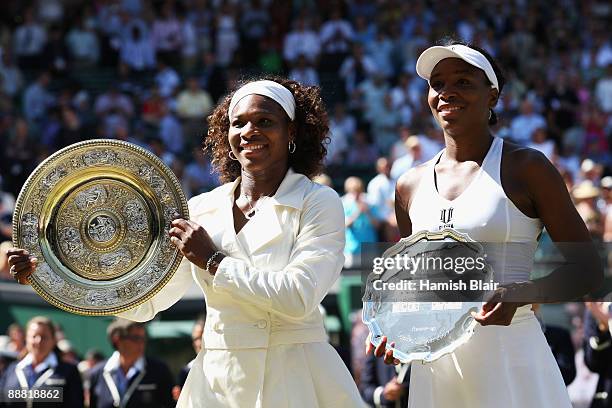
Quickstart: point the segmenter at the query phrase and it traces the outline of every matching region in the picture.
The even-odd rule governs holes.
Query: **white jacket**
[[[206,295],[207,313],[202,352],[197,356],[177,406],[236,407],[349,407],[362,406],[357,389],[346,367],[328,343],[318,305],[339,276],[343,263],[343,252],[345,241],[343,209],[339,197],[332,189],[316,184],[304,176],[289,170],[275,195],[269,199],[239,233],[235,233],[232,210],[235,190],[239,184],[240,179],[193,198],[189,202],[190,218],[205,228],[218,248],[227,254],[212,277],[185,259],[169,283],[149,301],[120,315],[133,320],[144,321],[152,319],[156,313],[169,307],[181,298],[194,278]]]

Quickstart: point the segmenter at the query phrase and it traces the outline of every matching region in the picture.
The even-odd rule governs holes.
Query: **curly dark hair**
[[[229,124],[228,108],[234,92],[246,83],[258,80],[270,80],[281,84],[293,94],[296,104],[294,124],[296,130],[295,134],[296,152],[289,155],[289,166],[296,172],[311,178],[321,173],[323,166],[323,160],[327,152],[329,124],[328,115],[320,94],[320,89],[315,86],[305,86],[295,81],[275,76],[265,76],[260,78],[250,79],[241,81],[235,90],[224,98],[221,103],[217,105],[213,112],[208,118],[208,133],[203,142],[204,149],[212,158],[212,163],[224,183],[232,181],[240,175],[241,168],[239,163],[229,157],[230,147],[228,139]]]

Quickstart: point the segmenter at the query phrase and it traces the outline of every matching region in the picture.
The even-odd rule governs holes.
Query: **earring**
[[[238,160],[234,154],[233,155],[233,151],[230,150],[228,154],[230,158],[230,159],[234,160]]]
[[[488,120],[490,121],[492,117],[493,111],[494,110],[490,109],[489,110]]]
[[[291,154],[295,152],[297,147],[295,142],[293,140],[291,141],[290,141],[288,145],[289,153],[291,153]]]

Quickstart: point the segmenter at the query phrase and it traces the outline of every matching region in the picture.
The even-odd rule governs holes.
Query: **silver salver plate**
[[[418,282],[424,279],[440,282],[447,282],[453,277],[445,276],[432,276],[430,271],[412,271],[413,274],[391,268],[386,270],[381,274],[371,273],[366,283],[362,316],[371,333],[371,341],[376,347],[380,344],[383,336],[388,336],[387,349],[392,349],[395,357],[403,363],[419,360],[425,362],[432,362],[452,352],[470,339],[477,323],[471,315],[482,307],[486,291],[441,291],[423,289],[419,291],[404,290],[401,294],[394,292],[373,290],[375,280],[386,282],[399,282],[399,275]],[[449,228],[436,232],[421,231],[401,240],[382,255],[383,258],[394,258],[399,255],[415,258],[434,255],[445,259],[462,255],[477,257],[484,254],[482,246],[472,240],[466,235]],[[486,263],[484,269],[470,275],[470,279],[491,282],[493,271],[490,265]],[[389,346],[395,341],[395,347]],[[415,283],[414,288],[420,287]]]
[[[188,209],[186,199],[174,174],[157,156],[136,145],[121,141],[101,139],[82,142],[67,147],[50,156],[37,167],[27,180],[18,197],[13,218],[13,245],[27,250],[40,261],[30,279],[31,285],[42,298],[61,309],[80,315],[111,315],[136,307],[151,298],[171,279],[183,256],[171,242],[168,235],[171,221],[177,217],[188,218]]]

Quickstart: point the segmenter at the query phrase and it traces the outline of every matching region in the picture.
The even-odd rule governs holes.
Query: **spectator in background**
[[[201,67],[198,71],[200,86],[205,89],[210,93],[213,103],[217,103],[221,97],[227,91],[226,76],[225,71],[217,64],[214,53],[208,51],[203,53]]]
[[[8,351],[15,352],[17,356],[22,357],[26,352],[26,334],[22,326],[17,323],[11,323],[7,329],[7,334],[9,338],[9,341],[6,347]]]
[[[591,405],[592,408],[608,408],[612,407],[612,346],[611,348],[612,340],[610,332],[609,322],[611,317],[610,312],[610,301],[605,301],[601,302],[585,302],[587,309],[584,321],[584,339],[583,346],[585,363],[589,369],[599,375],[599,379],[595,393]]]
[[[159,92],[162,97],[167,99],[173,96],[175,91],[180,84],[180,78],[175,70],[170,66],[167,63],[160,55],[157,60],[157,72],[155,76],[154,80],[159,90]]]
[[[569,83],[568,73],[560,71],[552,82],[551,87],[546,94],[544,100],[546,108],[548,122],[551,132],[559,138],[569,129],[576,125],[578,107],[580,103],[576,91]]]
[[[1,172],[4,176],[3,182],[5,191],[16,197],[35,165],[35,157],[36,153],[32,147],[32,143],[33,139],[30,133],[30,127],[24,118],[17,118],[9,132],[8,142],[0,154],[1,158],[0,165]]]
[[[526,99],[521,103],[520,114],[513,119],[511,123],[511,138],[517,143],[524,145],[528,144],[532,137],[532,133],[539,128],[546,127],[546,122],[543,116],[534,111],[534,107],[531,101]]]
[[[175,14],[174,7],[174,2],[168,1],[164,1],[161,7],[161,11],[153,23],[152,30],[152,41],[156,51],[156,55],[159,59],[167,61],[168,65],[177,66],[180,60],[180,53],[183,43],[181,25]]]
[[[330,130],[340,130],[346,137],[348,139],[352,138],[356,130],[357,124],[355,117],[351,114],[347,112],[346,105],[342,102],[337,102],[334,106],[333,114],[330,119]]]
[[[294,65],[289,74],[289,78],[301,83],[302,84],[308,86],[319,86],[319,79],[318,75],[316,71],[308,62],[304,55],[299,55]]]
[[[54,350],[57,342],[52,321],[46,317],[38,316],[31,319],[26,326],[26,346],[27,354],[22,358],[8,367],[0,381],[0,389],[3,396],[7,395],[8,390],[27,389],[33,390],[61,387],[62,391],[62,402],[53,406],[72,408],[84,407],[82,382],[78,371],[75,365],[60,361]],[[6,402],[4,406],[8,408],[13,407],[20,407],[25,404],[20,400],[19,402]]]
[[[419,137],[415,135],[407,137],[404,144],[408,151],[408,153],[394,161],[390,172],[390,178],[396,181],[398,178],[412,168],[424,162],[421,143]]]
[[[350,96],[360,85],[364,81],[376,72],[376,64],[372,59],[364,54],[364,50],[362,44],[354,44],[352,48],[352,54],[343,61],[339,70],[339,77],[344,80],[346,94]]]
[[[157,136],[150,136],[147,140],[147,147],[150,151],[161,159],[167,166],[171,167],[176,159],[175,155],[168,151],[163,141]]]
[[[196,29],[193,24],[189,19],[184,11],[178,12],[178,18],[181,32],[180,34],[182,39],[181,52],[181,66],[184,72],[192,72],[196,66],[199,54],[198,41]]]
[[[70,145],[84,140],[87,136],[83,134],[80,119],[75,110],[68,106],[61,109],[61,126],[57,135],[56,146],[57,150]]]
[[[395,366],[385,364],[383,360],[375,357],[372,353],[366,356],[364,368],[361,373],[360,391],[362,396],[367,403],[377,408],[403,408],[408,406],[408,399],[410,379],[410,364],[402,364]]]
[[[337,72],[344,59],[350,51],[351,44],[353,39],[353,30],[349,21],[343,18],[342,13],[341,6],[336,3],[330,13],[329,19],[323,23],[320,29],[319,34],[321,45],[322,54],[320,67],[323,72]]]
[[[70,56],[75,68],[89,67],[94,66],[98,63],[100,56],[100,46],[99,41],[93,26],[87,23],[81,16],[77,16],[75,25],[71,28],[66,37],[66,43]]]
[[[35,20],[33,8],[29,7],[24,11],[23,18],[23,23],[16,28],[13,38],[13,46],[15,55],[17,58],[20,69],[38,69],[41,67],[43,50],[47,40],[45,28]]]
[[[117,129],[130,127],[128,122],[134,113],[134,106],[130,97],[124,94],[120,93],[116,85],[111,85],[108,91],[103,94],[99,95],[95,102],[94,107],[95,114],[99,119],[102,129],[104,137],[109,138],[115,138]]]
[[[192,341],[192,345],[196,355],[198,354],[202,348],[203,335],[205,323],[205,317],[203,316],[196,320],[192,329],[191,337]],[[182,367],[177,377],[176,385],[174,386],[172,391],[174,400],[178,400],[181,390],[184,385],[190,370],[195,361],[195,357],[186,365]]]
[[[241,15],[241,19],[240,23],[242,36],[241,45],[243,63],[248,64],[256,63],[260,53],[260,42],[266,35],[268,31],[270,23],[270,17],[268,8],[263,5],[261,0],[251,0],[244,3]]]
[[[190,197],[209,191],[220,185],[220,182],[217,174],[213,172],[213,168],[207,155],[205,155],[201,149],[194,147],[192,150],[192,154],[193,160],[185,167],[184,178],[187,187],[186,194]]]
[[[559,368],[566,386],[573,382],[576,376],[575,351],[571,336],[570,331],[562,327],[553,325],[545,324],[540,313],[541,304],[533,304],[532,308],[542,327],[544,334]]]
[[[386,157],[381,157],[376,162],[376,167],[377,175],[367,184],[367,193],[368,203],[376,209],[376,213],[380,223],[379,232],[379,237],[386,242],[392,242],[397,241],[399,233],[395,219],[394,208],[394,202],[395,182],[390,177],[391,164]]]
[[[46,66],[55,76],[62,77],[69,71],[69,53],[64,38],[64,34],[62,28],[58,25],[49,27],[49,32],[48,41],[43,50],[43,66]]]
[[[354,116],[347,112],[345,104],[341,102],[337,102],[334,106],[333,114],[330,119],[329,133],[330,141],[329,145],[327,146],[328,152],[325,160],[328,165],[336,165],[344,163],[348,150],[349,143],[353,138],[357,124]]]
[[[316,32],[311,29],[309,22],[304,16],[300,16],[295,20],[294,29],[286,34],[284,38],[283,56],[288,65],[293,64],[299,56],[305,56],[310,63],[316,65],[321,49],[320,39]]]
[[[371,42],[365,44],[365,51],[366,53],[376,65],[376,71],[381,73],[387,78],[391,77],[394,72],[393,71],[392,54],[394,50],[393,44],[382,26],[376,33],[375,39]]]
[[[531,142],[527,144],[527,147],[537,150],[544,154],[549,160],[553,161],[553,156],[555,152],[555,144],[553,140],[548,139],[548,133],[546,127],[539,127],[532,132]]]
[[[372,129],[375,136],[375,142],[380,152],[387,155],[398,138],[398,131],[402,120],[400,112],[394,108],[391,93],[384,94],[382,109],[375,115],[371,119]]]
[[[605,75],[598,80],[595,86],[595,99],[598,105],[602,111],[608,114],[612,113],[612,62],[609,62],[606,68]]]
[[[234,58],[234,52],[240,47],[240,37],[237,29],[236,16],[236,11],[231,2],[223,2],[216,15],[215,24],[216,31],[215,34],[216,41],[215,45],[216,55],[215,59],[216,59],[218,65],[225,68],[230,65],[230,64]]]
[[[142,100],[141,114],[140,116],[144,123],[148,125],[154,126],[158,126],[161,119],[163,115],[163,107],[165,103],[159,92],[159,89],[155,84],[145,96],[143,102]]]
[[[159,137],[168,151],[175,155],[179,155],[182,153],[184,145],[184,140],[182,126],[170,109],[168,103],[166,103],[161,105],[161,118],[159,124]]]
[[[118,87],[111,85],[107,91],[97,97],[94,106],[94,110],[97,116],[102,118],[107,115],[111,114],[113,112],[121,115],[127,118],[131,118],[134,113],[134,105],[131,99],[127,95],[123,94],[119,91]]]
[[[139,25],[133,24],[128,28],[126,36],[121,40],[120,45],[119,57],[120,61],[128,66],[132,72],[141,73],[155,68],[156,64],[155,49],[149,34]]]
[[[183,127],[185,139],[190,147],[194,144],[189,142],[199,139],[199,137],[205,130],[205,124],[202,118],[207,116],[211,112],[214,105],[211,97],[209,93],[200,87],[197,77],[190,77],[186,82],[187,87],[177,95],[176,111],[183,123]]]
[[[156,408],[167,408],[174,407],[174,401],[172,397],[173,380],[169,369],[164,362],[145,355],[147,338],[145,324],[117,318],[107,328],[108,338],[115,351],[110,358],[100,363],[91,370],[89,395],[91,408],[112,408],[116,407],[135,408],[145,407]]]
[[[353,138],[353,145],[348,149],[347,162],[349,165],[358,166],[366,166],[372,163],[374,163],[378,156],[378,152],[376,146],[372,143],[371,138],[366,127],[357,128]]]
[[[572,197],[574,200],[576,209],[586,225],[593,239],[600,241],[603,236],[603,218],[601,213],[596,204],[596,200],[600,194],[599,188],[598,188],[589,180],[585,180],[576,186],[572,191]]]
[[[78,369],[81,375],[84,391],[84,399],[86,407],[90,407],[90,399],[89,395],[90,385],[90,380],[91,370],[98,364],[105,360],[104,355],[99,351],[95,349],[91,349],[86,352],[85,357],[77,366]]]
[[[39,74],[35,82],[28,86],[25,91],[23,97],[23,113],[25,117],[30,124],[39,124],[44,119],[48,109],[54,102],[54,97],[47,89],[51,81],[51,73],[44,71]]]
[[[414,110],[413,104],[419,101],[419,99],[416,95],[422,95],[422,91],[411,84],[413,83],[411,76],[407,73],[400,73],[397,84],[390,91],[393,107],[394,110],[398,111],[401,116],[401,121],[403,126],[408,126],[412,121]]]
[[[0,77],[2,91],[12,98],[16,97],[21,90],[24,84],[23,76],[18,66],[14,64],[12,53],[10,49],[6,48],[1,50]]]
[[[362,243],[373,243],[378,241],[376,231],[379,226],[379,220],[375,209],[368,204],[367,196],[364,192],[364,185],[360,178],[351,176],[345,180],[344,189],[346,194],[342,198],[342,202],[344,209],[345,220],[346,244],[344,252],[345,256],[345,267],[349,268],[361,265],[360,258]]]

